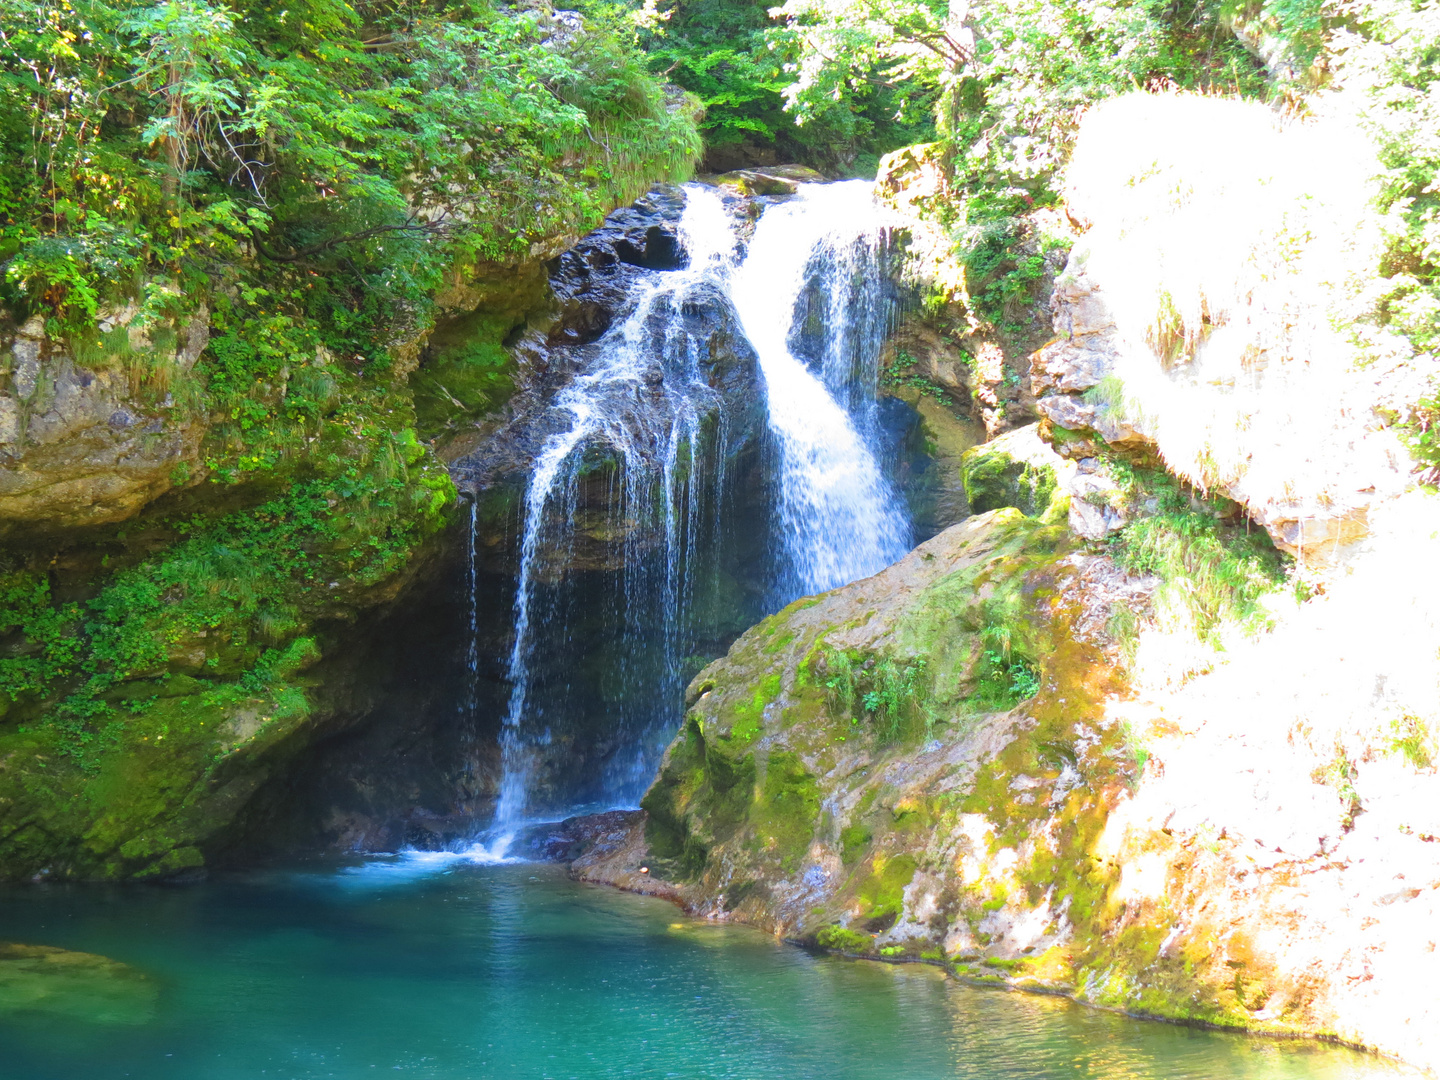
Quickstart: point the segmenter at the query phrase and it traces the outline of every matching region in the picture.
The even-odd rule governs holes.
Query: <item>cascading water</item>
[[[898,559],[910,546],[910,524],[898,492],[882,471],[872,442],[878,355],[886,321],[878,299],[881,229],[868,183],[854,182],[802,188],[795,198],[764,213],[730,290],[746,333],[758,353],[765,383],[769,425],[778,445],[780,460],[779,522],[784,561],[778,590],[782,601],[834,588],[874,573]],[[817,286],[824,303],[819,333],[825,344],[817,373],[796,355],[796,314],[809,290]]]
[[[734,227],[720,198],[708,189],[691,188],[679,226],[680,240],[690,260],[686,268],[647,282],[628,319],[598,342],[598,361],[557,395],[553,408],[569,415],[569,427],[549,437],[537,456],[525,496],[513,644],[507,672],[512,689],[501,732],[502,774],[494,828],[504,837],[524,817],[529,803],[533,742],[547,735],[534,732],[537,709],[532,699],[532,663],[535,646],[538,590],[543,580],[561,575],[567,551],[564,538],[575,530],[577,482],[589,448],[612,453],[620,476],[613,520],[627,538],[621,636],[633,639],[654,634],[654,617],[660,618],[661,680],[652,690],[662,701],[679,693],[678,633],[688,602],[700,499],[696,474],[707,468],[705,427],[723,438],[722,401],[700,372],[699,344],[687,330],[684,311],[694,292],[729,273],[736,244]],[[646,774],[643,744],[639,762],[620,757],[611,788],[624,793]],[[660,564],[657,574],[645,574],[648,552],[651,531],[659,532]],[[658,530],[648,527],[656,495],[660,504]],[[723,445],[709,457],[723,460]],[[644,601],[658,600],[658,612]]]
[[[883,235],[867,184],[846,183],[803,188],[800,195],[767,208],[738,264],[740,221],[715,189],[689,184],[677,233],[689,262],[683,269],[642,276],[632,288],[630,315],[582,351],[579,371],[551,402],[552,430],[536,453],[523,498],[513,644],[506,669],[510,690],[500,735],[503,766],[489,852],[501,854],[526,816],[560,808],[552,794],[537,800],[537,770],[553,736],[551,724],[602,699],[610,746],[598,765],[600,797],[612,804],[634,801],[647,784],[679,717],[695,630],[691,616],[697,587],[714,566],[724,524],[731,415],[739,406],[714,386],[714,322],[694,322],[696,311],[729,311],[756,354],[771,455],[772,567],[765,607],[871,575],[907,551],[911,529],[902,502],[877,459],[876,386],[878,357],[890,312],[879,284]],[[618,589],[587,594],[575,561],[580,534],[617,543],[623,553]],[[607,637],[598,694],[577,689],[579,657],[557,662],[583,631],[595,639],[597,619]],[[602,480],[604,511],[597,515],[584,494]]]

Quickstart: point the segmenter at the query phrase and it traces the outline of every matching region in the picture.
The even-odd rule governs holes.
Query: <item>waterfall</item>
[[[734,260],[735,229],[720,197],[709,189],[691,186],[679,227],[680,239],[690,261],[685,269],[657,275],[645,283],[628,318],[599,341],[596,362],[557,395],[553,409],[565,415],[569,425],[547,439],[537,456],[525,495],[513,644],[507,668],[511,691],[501,731],[502,776],[494,826],[502,836],[523,819],[529,805],[533,739],[532,664],[538,626],[536,607],[542,581],[563,574],[566,549],[547,553],[547,545],[562,545],[576,527],[578,474],[586,461],[586,450],[598,447],[613,453],[620,475],[612,522],[625,536],[624,636],[633,640],[651,635],[657,616],[661,623],[663,681],[676,682],[680,658],[675,653],[687,603],[700,493],[696,475],[705,469],[705,420],[724,437],[720,398],[699,371],[699,351],[685,324],[685,307],[695,289],[724,278]],[[613,789],[633,788],[649,777],[641,746],[642,760],[619,761]],[[661,547],[658,595],[644,572],[648,544]],[[658,543],[646,534],[658,486]],[[679,687],[655,686],[657,696],[674,696]],[[711,458],[723,458],[723,449],[710,440]]]
[[[873,442],[876,366],[885,323],[877,302],[881,230],[869,184],[859,182],[803,186],[797,197],[764,213],[730,290],[745,331],[759,356],[766,390],[768,421],[780,454],[780,525],[784,560],[779,591],[783,600],[831,589],[874,573],[898,559],[910,546],[910,524],[897,490],[881,470]],[[814,278],[827,302],[821,329],[825,345],[818,374],[795,354],[796,315]]]
[[[465,554],[466,564],[465,590],[467,623],[464,688],[460,704],[462,739],[465,755],[464,768],[467,779],[467,789],[471,788],[476,766],[477,716],[479,709],[479,685],[480,653],[479,622],[478,510],[477,502],[471,498],[467,521]]]
[[[577,626],[609,618],[603,678],[616,690],[602,702],[614,748],[602,765],[605,798],[632,802],[644,789],[680,715],[687,648],[692,646],[691,610],[702,569],[714,570],[724,525],[731,406],[704,368],[714,343],[695,311],[727,311],[754,349],[766,407],[777,505],[771,607],[874,573],[908,550],[909,518],[877,458],[876,377],[888,309],[879,286],[883,235],[867,184],[805,186],[799,196],[767,207],[739,263],[740,223],[716,189],[689,184],[678,230],[686,268],[643,275],[631,288],[629,315],[592,344],[575,348],[578,372],[550,403],[554,424],[536,454],[524,494],[512,646],[507,669],[510,691],[501,729],[502,774],[489,854],[502,854],[520,822],[548,807],[535,804],[537,771],[552,723],[564,710],[596,709],[595,694],[574,689],[576,655],[556,660],[576,640]],[[624,552],[617,594],[585,593],[576,564],[578,537],[598,534]]]

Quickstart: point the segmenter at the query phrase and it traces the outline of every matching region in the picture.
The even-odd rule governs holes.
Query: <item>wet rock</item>
[[[532,826],[521,832],[513,841],[510,852],[525,858],[547,862],[571,863],[603,857],[614,849],[616,844],[626,841],[634,824],[644,816],[641,811],[620,810],[568,818],[562,821]]]
[[[1318,678],[1320,667],[1343,668],[1357,657],[1339,622],[1298,628],[1308,648],[1325,650],[1309,689],[1276,678],[1280,645],[1254,642],[1255,661],[1161,699],[1131,696],[1114,630],[1117,613],[1144,613],[1157,583],[1124,574],[1110,560],[1065,547],[1064,533],[1002,509],[950,529],[876,577],[795,604],[752,629],[690,685],[686,720],[643,804],[647,814],[571,865],[574,876],[667,897],[709,919],[738,921],[850,955],[940,962],[973,982],[1055,993],[1128,1012],[1263,1032],[1337,1037],[1430,1066],[1440,1062],[1440,1006],[1425,982],[1434,963],[1440,880],[1432,759],[1359,751],[1347,783],[1367,791],[1363,815],[1310,769],[1337,745],[1308,726],[1328,694],[1356,695],[1342,723],[1366,712],[1373,679]],[[1034,695],[988,698],[984,665],[1034,664]]]
[[[1083,251],[1073,255],[1064,272],[1057,280],[1049,303],[1057,338],[1036,352],[1031,358],[1030,380],[1038,414],[1060,432],[1051,439],[1058,452],[1069,458],[1092,457],[1106,447],[1122,452],[1145,450],[1149,444],[1145,435],[1126,414],[1123,403],[1114,399],[1124,391],[1118,386],[1117,371],[1121,348],[1115,323],[1096,283],[1086,273]]]
[[[485,510],[481,548],[492,554],[487,565],[512,572],[516,566],[516,515],[536,458],[549,437],[570,428],[574,418],[553,402],[564,386],[602,360],[605,335],[631,316],[643,283],[689,265],[677,231],[686,200],[680,188],[661,184],[633,205],[611,213],[603,224],[550,264],[550,285],[555,305],[514,343],[517,388],[506,413],[453,459],[451,470],[461,490],[475,492]],[[640,509],[620,507],[625,454],[602,437],[584,449],[572,499],[558,499],[547,509],[556,527],[542,530],[550,537],[568,533],[566,552],[547,547],[538,561],[548,581],[572,572],[620,570],[626,560],[663,541],[658,519]],[[703,280],[687,291],[678,312],[663,304],[650,312],[642,336],[657,341],[681,332],[696,343],[694,361],[725,412],[726,454],[734,458],[756,439],[763,425],[756,358],[722,287]],[[614,427],[645,433],[662,421],[671,387],[686,388],[693,375],[675,358],[641,369],[634,392],[614,402]],[[627,452],[644,456],[657,475],[662,469],[660,444],[631,439]],[[573,532],[558,527],[568,521],[576,523]]]
[[[919,421],[916,432],[921,444],[915,448],[919,459],[925,466],[918,476],[902,475],[901,485],[911,509],[912,520],[918,536],[925,540],[970,515],[972,510],[966,495],[962,465],[965,452],[983,440],[983,426],[959,413],[950,402],[916,388],[903,386],[891,389],[890,394],[914,409]]]
[[[795,194],[800,183],[824,181],[824,177],[813,169],[796,165],[782,165],[732,171],[712,178],[707,181],[719,187],[727,188],[742,196],[783,196]]]
[[[1104,470],[1094,458],[1085,458],[1072,467],[1072,472],[1065,486],[1070,494],[1069,507],[1069,523],[1074,532],[1088,540],[1099,540],[1125,526],[1132,518],[1126,495],[1117,482]]]
[[[976,514],[1005,507],[1013,507],[1030,516],[1056,521],[1066,510],[1066,494],[1076,466],[1062,458],[1038,436],[1038,425],[1031,424],[965,450],[960,463],[960,472],[967,500]]]

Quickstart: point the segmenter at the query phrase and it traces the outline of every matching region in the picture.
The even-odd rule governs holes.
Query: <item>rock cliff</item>
[[[967,519],[875,577],[793,605],[756,627],[692,683],[687,719],[638,815],[607,827],[572,866],[575,876],[667,897],[703,917],[749,922],[781,936],[860,956],[934,961],[976,982],[1051,992],[1127,1012],[1257,1031],[1330,1037],[1435,1066],[1440,1012],[1428,986],[1440,900],[1440,825],[1425,808],[1436,777],[1426,748],[1408,751],[1362,730],[1345,740],[1322,726],[1325,707],[1295,703],[1293,685],[1257,682],[1287,657],[1287,629],[1257,645],[1258,654],[1164,694],[1131,682],[1117,611],[1147,612],[1157,581],[1126,574],[1067,532],[1006,509]],[[1316,694],[1357,693],[1352,716],[1373,710],[1348,678],[1321,690],[1321,672],[1345,669],[1340,598],[1312,610],[1300,632],[1321,652],[1305,667]]]

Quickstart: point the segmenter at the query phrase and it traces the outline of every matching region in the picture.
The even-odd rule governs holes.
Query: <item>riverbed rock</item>
[[[103,956],[42,945],[0,943],[0,1015],[38,1013],[61,1017],[74,1024],[127,1025],[142,1024],[154,1019],[159,987],[154,979],[135,968]]]

